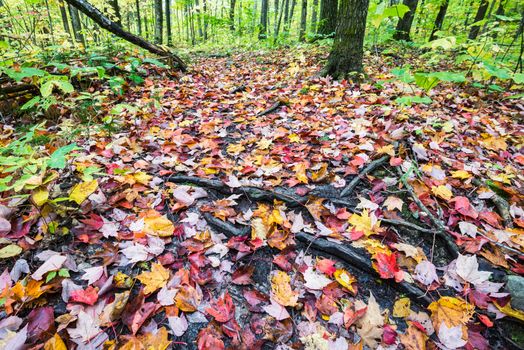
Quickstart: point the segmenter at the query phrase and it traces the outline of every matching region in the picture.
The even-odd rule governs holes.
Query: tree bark
[[[136,10],[137,19],[138,31],[138,35],[141,36],[142,36],[142,26],[141,17],[139,0],[135,0]]]
[[[300,27],[299,36],[299,41],[303,42],[305,41],[307,24],[307,9],[308,3],[307,5],[307,0],[302,0],[301,15]]]
[[[230,30],[234,32],[235,30],[235,25],[234,21],[235,17],[235,12],[236,0],[230,0],[229,19]]]
[[[260,23],[260,27],[258,36],[259,40],[263,40],[267,38],[267,31],[268,15],[268,11],[269,1],[267,0],[262,0],[261,10]]]
[[[366,21],[369,3],[369,0],[341,0],[340,16],[337,27],[332,50],[329,56],[327,66],[322,70],[322,75],[329,75],[336,79],[342,79],[348,76],[352,72],[363,72],[362,62],[363,58],[363,47],[366,25]]]
[[[418,0],[404,0],[403,3],[405,5],[409,8],[409,12],[405,13],[403,17],[399,19],[394,36],[394,40],[400,40],[411,41],[410,36],[411,27],[414,19],[418,3]]]
[[[489,5],[489,0],[481,0],[481,2],[477,11],[474,21],[474,23],[478,22],[484,19],[486,13]],[[480,31],[480,26],[478,25],[473,25],[468,36],[469,39],[472,40],[476,39]]]
[[[80,43],[85,47],[85,39],[83,34],[82,33],[82,29],[81,25],[80,18],[77,7],[73,6],[69,1],[65,0],[67,1],[69,5],[69,13],[71,20],[73,32],[75,37],[76,41]]]
[[[162,0],[154,0],[154,5],[155,23],[154,40],[156,44],[162,44],[163,30],[163,11]]]
[[[115,23],[110,20],[88,2],[84,0],[65,0],[70,6],[79,10],[100,26],[117,36],[152,53],[162,56],[167,56],[172,66],[177,67],[182,71],[186,71],[186,64],[176,55],[135,35],[125,31]]]
[[[122,27],[122,22],[121,18],[120,7],[118,3],[118,0],[110,0],[109,2],[115,14],[115,19],[116,17],[115,23]]]
[[[338,3],[337,0],[321,0],[320,19],[318,30],[318,34],[327,36],[331,36],[335,33],[337,26]]]
[[[172,0],[165,0],[165,11],[166,25],[167,41],[167,45],[170,46],[172,45],[172,36],[171,17],[171,6],[170,1]]]
[[[311,27],[310,32],[312,33],[316,33],[317,31],[317,16],[318,10],[319,0],[313,0],[313,4],[311,22]]]
[[[62,21],[65,32],[67,33],[70,41],[73,42],[73,41],[70,28],[66,10],[65,11],[65,6],[63,0],[59,0],[59,2],[58,3]]]
[[[449,2],[448,0],[444,0],[441,4],[439,8],[439,11],[435,20],[435,22],[430,36],[429,41],[435,40],[436,38],[435,34],[442,29],[443,22],[446,14]]]

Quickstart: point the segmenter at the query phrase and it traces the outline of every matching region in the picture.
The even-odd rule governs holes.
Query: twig
[[[277,110],[283,103],[279,100],[276,102],[271,106],[267,109],[263,111],[258,113],[257,116],[263,116],[271,113]]]
[[[369,164],[354,178],[350,182],[341,192],[340,196],[343,197],[350,195],[356,187],[361,180],[369,173],[373,171],[389,160],[390,156],[389,155],[385,155],[380,158],[373,161]]]
[[[375,275],[379,274],[373,269],[371,259],[359,253],[357,249],[345,244],[331,242],[325,239],[316,237],[306,233],[300,232],[296,234],[296,238],[301,241],[309,244],[314,249],[320,250],[338,257],[345,262],[363,271]],[[397,283],[392,283],[393,286],[398,286],[407,294],[416,299],[425,306],[429,305],[432,301],[424,291],[413,285],[404,281]]]

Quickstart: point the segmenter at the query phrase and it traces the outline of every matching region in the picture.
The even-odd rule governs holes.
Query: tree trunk
[[[154,7],[155,23],[154,40],[156,44],[162,44],[163,32],[163,11],[162,0],[154,0]]]
[[[236,0],[230,0],[229,18],[229,22],[230,30],[234,32],[235,30],[235,25],[234,21],[235,17],[235,10]]]
[[[165,0],[165,13],[166,23],[167,41],[167,45],[170,46],[172,45],[172,36],[171,17],[171,6],[170,1],[172,0]]]
[[[284,13],[284,33],[287,29],[287,24],[289,21],[289,1],[291,0],[285,0],[283,9]]]
[[[317,16],[319,0],[313,0],[313,4],[311,22],[311,27],[310,32],[312,33],[316,33],[317,29]]]
[[[305,41],[307,24],[307,9],[308,3],[307,5],[307,0],[302,0],[301,15],[300,27],[299,36],[299,41],[303,42]]]
[[[141,36],[142,36],[142,24],[141,20],[140,7],[139,0],[135,0],[136,10],[137,21],[138,29],[138,35]]]
[[[487,11],[489,4],[489,0],[481,0],[481,4],[480,4],[475,17],[474,22],[475,23],[480,21],[485,18],[484,17]],[[473,25],[468,36],[469,39],[474,40],[478,35],[480,31],[480,26],[478,25]]]
[[[77,7],[73,6],[69,1],[65,1],[68,2],[69,6],[69,13],[71,20],[73,32],[75,37],[76,41],[80,43],[85,47],[85,39],[83,34],[82,33],[82,29],[81,25],[80,18]]]
[[[369,3],[369,0],[341,0],[340,19],[337,26],[332,50],[329,56],[327,66],[322,70],[322,75],[329,75],[336,79],[342,79],[348,76],[352,72],[363,72],[362,62],[363,58],[363,47],[366,25],[366,21]]]
[[[114,12],[116,20],[115,19],[115,23],[122,27],[121,15],[120,11],[120,7],[118,3],[118,0],[110,0],[109,2]]]
[[[62,21],[65,32],[67,33],[70,41],[73,42],[73,41],[70,28],[66,10],[65,11],[65,6],[63,0],[59,0],[59,2],[58,3]]]
[[[262,0],[261,10],[260,23],[260,27],[258,36],[259,40],[263,40],[267,38],[267,33],[268,13],[268,5],[269,1],[267,0]]]
[[[435,22],[430,36],[429,41],[435,40],[436,38],[435,34],[442,29],[443,22],[446,14],[449,2],[448,0],[444,0],[441,4],[439,8],[439,11],[435,20]]]
[[[207,41],[208,37],[208,27],[207,8],[207,0],[202,0],[203,4],[203,27],[204,41]]]
[[[405,13],[403,17],[399,19],[394,36],[393,36],[395,40],[400,40],[411,41],[410,36],[410,32],[411,28],[415,15],[418,3],[418,0],[404,0],[403,3],[405,5],[409,8],[409,12]]]
[[[186,67],[185,63],[176,55],[135,35],[125,31],[115,23],[110,20],[88,2],[84,0],[65,0],[70,6],[83,12],[87,16],[100,26],[117,36],[150,52],[162,56],[168,56],[171,65],[179,68],[180,70],[185,71]]]
[[[320,19],[318,30],[318,34],[327,36],[331,36],[335,33],[337,25],[338,4],[337,0],[321,0]]]

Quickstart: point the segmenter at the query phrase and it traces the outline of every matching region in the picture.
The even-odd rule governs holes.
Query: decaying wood
[[[263,111],[258,113],[257,116],[263,116],[271,113],[277,110],[283,103],[279,100],[276,102],[271,106],[267,109]]]
[[[357,186],[360,181],[368,174],[372,172],[379,167],[388,161],[390,157],[389,155],[385,155],[373,161],[364,168],[356,177],[351,180],[348,184],[341,192],[340,196],[345,197],[351,194]]]
[[[236,236],[243,236],[249,233],[252,228],[249,226],[244,226],[240,228],[236,227],[234,224],[227,222],[215,217],[209,213],[204,213],[203,215],[208,224],[213,228],[229,237]]]

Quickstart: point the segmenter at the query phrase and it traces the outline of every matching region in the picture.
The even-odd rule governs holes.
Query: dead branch
[[[279,100],[276,102],[271,106],[267,109],[263,111],[258,113],[257,116],[263,116],[271,113],[277,110],[283,103]]]
[[[389,155],[385,155],[380,158],[373,161],[364,168],[356,177],[352,179],[346,187],[341,191],[340,196],[343,197],[347,196],[351,194],[358,184],[365,176],[373,171],[389,160],[390,156]]]
[[[251,229],[249,226],[244,226],[241,228],[237,228],[234,224],[227,222],[215,217],[209,213],[204,213],[203,215],[208,224],[218,231],[224,233],[227,237],[238,236],[243,236],[249,233]]]

